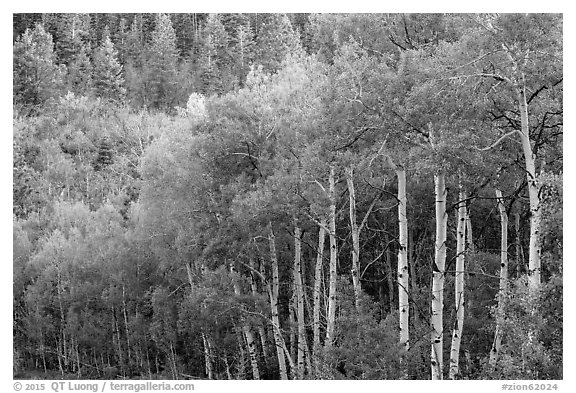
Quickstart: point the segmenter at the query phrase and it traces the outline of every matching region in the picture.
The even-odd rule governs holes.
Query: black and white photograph
[[[328,380],[415,381],[436,380],[513,381],[490,390],[561,390],[565,367],[563,288],[563,13],[322,12],[318,13],[12,13],[12,258],[12,355],[14,390],[89,391],[91,382],[113,381],[106,391],[122,381],[142,381],[141,391],[166,383],[188,392],[201,380]],[[69,381],[42,385],[26,384],[31,381]]]

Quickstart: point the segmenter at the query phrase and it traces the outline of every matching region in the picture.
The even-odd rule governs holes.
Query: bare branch
[[[495,142],[491,145],[487,147],[483,148],[477,148],[476,146],[476,150],[481,151],[487,151],[493,148],[499,144],[501,142],[508,137],[509,137],[518,132],[520,132],[518,130],[514,130],[506,134],[501,137]]]

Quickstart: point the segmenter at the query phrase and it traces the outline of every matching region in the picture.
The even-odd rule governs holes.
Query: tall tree
[[[538,292],[541,282],[541,236],[540,187],[538,183],[537,154],[537,146],[543,142],[534,139],[542,138],[542,130],[536,135],[531,132],[529,106],[544,91],[556,88],[561,85],[563,79],[561,62],[562,50],[559,38],[562,31],[562,16],[555,14],[508,14],[496,15],[476,15],[472,18],[484,33],[488,33],[482,42],[486,43],[483,54],[474,58],[464,66],[476,68],[471,70],[465,68],[460,71],[467,77],[472,76],[491,79],[502,83],[511,96],[515,112],[519,114],[519,119],[512,120],[515,129],[503,135],[497,142],[514,135],[519,135],[523,153],[530,207],[529,283],[532,293]],[[551,111],[548,116],[558,115],[558,111]],[[509,122],[510,117],[504,113],[503,119]]]
[[[109,36],[106,36],[101,44],[95,51],[94,58],[93,82],[95,95],[110,100],[121,101],[125,98],[126,90],[124,87],[124,80],[122,72],[122,67],[118,61],[117,56],[117,52]]]
[[[457,244],[456,249],[455,282],[455,300],[454,302],[456,314],[456,319],[452,334],[452,340],[450,356],[450,360],[449,379],[456,379],[460,372],[459,361],[460,349],[463,331],[465,301],[464,296],[464,290],[465,268],[466,222],[467,212],[465,200],[465,194],[463,190],[461,182],[459,184],[459,197],[457,213]]]
[[[276,72],[280,67],[282,62],[288,54],[295,55],[301,53],[302,49],[298,35],[294,31],[287,14],[266,14],[261,24],[256,41],[256,55],[255,62],[261,64],[266,72]]]
[[[504,203],[501,189],[496,189],[495,191],[501,225],[500,262],[500,273],[498,297],[498,303],[496,311],[496,323],[495,334],[489,361],[491,366],[495,367],[497,363],[501,348],[503,335],[505,312],[506,293],[508,288],[508,215]]]
[[[169,16],[165,14],[158,14],[156,17],[156,23],[148,50],[148,54],[144,71],[147,97],[146,101],[151,106],[155,108],[169,109],[175,107],[178,88],[177,85],[177,67],[178,55],[176,35]]]
[[[13,95],[14,103],[34,111],[38,111],[44,103],[58,95],[62,83],[63,69],[57,65],[52,36],[46,32],[41,24],[37,24],[34,29],[27,29],[22,36],[18,38],[14,44],[13,51]]]
[[[202,41],[200,45],[198,64],[200,73],[199,74],[201,83],[200,89],[204,94],[223,93],[231,89],[231,57],[229,51],[229,37],[223,25],[219,14],[209,14],[204,28],[202,32]]]

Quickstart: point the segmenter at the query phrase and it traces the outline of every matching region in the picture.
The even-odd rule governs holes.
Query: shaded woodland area
[[[563,257],[563,19],[553,14],[13,14],[13,306],[14,374],[15,378],[150,379],[562,379],[563,341],[562,261]]]

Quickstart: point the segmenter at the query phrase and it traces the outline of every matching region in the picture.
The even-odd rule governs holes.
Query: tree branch
[[[495,147],[496,146],[505,139],[518,132],[518,130],[514,130],[506,134],[501,137],[495,142],[491,145],[487,147],[483,148],[480,148],[476,147],[476,150],[481,151],[487,151]]]

